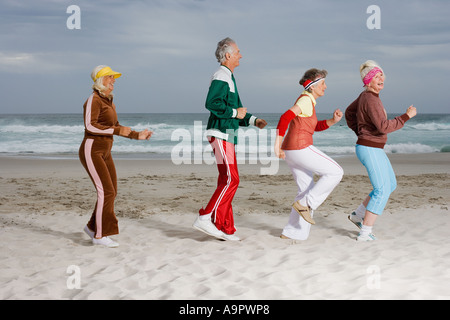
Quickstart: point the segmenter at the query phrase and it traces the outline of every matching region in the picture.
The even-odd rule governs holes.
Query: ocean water
[[[153,159],[171,159],[177,161],[190,159],[211,158],[211,149],[204,135],[209,112],[192,114],[119,114],[119,121],[122,125],[129,126],[138,131],[147,128],[155,132],[149,141],[135,141],[116,136],[113,149],[114,158]],[[78,158],[78,150],[84,135],[83,114],[0,114],[0,156],[21,156],[49,158]],[[388,142],[385,148],[387,153],[400,153],[404,154],[446,152],[450,152],[450,114],[420,114],[407,122],[404,128],[388,135]],[[263,131],[253,127],[243,128],[239,130],[238,159],[245,160],[268,158],[274,158],[273,143],[280,114],[257,114],[269,123]],[[325,131],[314,133],[314,145],[331,156],[340,156],[354,154],[355,135],[346,125],[344,118],[340,123]],[[330,118],[330,114],[318,114],[318,119]],[[389,119],[398,115],[390,114]]]

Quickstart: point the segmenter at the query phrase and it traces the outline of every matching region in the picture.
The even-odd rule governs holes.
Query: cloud
[[[68,54],[63,52],[0,52],[0,71],[6,73],[25,74],[29,75],[40,74],[47,74],[60,75],[75,72],[78,70],[80,64],[87,59],[89,59],[89,54],[80,52]]]
[[[29,81],[37,92],[48,89],[50,78],[69,75],[73,90],[90,90],[89,74],[93,67],[100,64],[108,64],[124,73],[117,85],[117,98],[130,103],[130,112],[171,111],[178,112],[202,111],[209,80],[217,65],[214,55],[216,43],[226,36],[234,37],[244,55],[236,74],[240,93],[250,107],[256,106],[262,111],[274,111],[274,105],[285,106],[295,99],[300,87],[297,80],[311,66],[329,70],[327,95],[321,100],[332,109],[335,101],[344,103],[360,91],[359,65],[367,59],[377,60],[386,70],[388,77],[387,95],[394,103],[402,98],[389,93],[393,87],[415,100],[421,95],[416,78],[433,79],[438,83],[445,83],[444,75],[450,68],[448,54],[450,47],[450,5],[448,1],[434,0],[426,2],[416,0],[376,1],[381,9],[381,30],[369,30],[366,26],[367,14],[366,9],[373,1],[332,1],[268,0],[254,1],[230,0],[225,3],[218,0],[154,0],[150,1],[130,0],[116,0],[78,1],[60,0],[22,1],[0,0],[0,71],[6,74],[44,74],[39,83]],[[81,30],[67,30],[67,6],[77,4],[81,10]],[[432,100],[434,105],[445,105],[445,98],[435,90]],[[6,92],[3,101],[12,101],[13,97]],[[60,106],[56,101],[54,106],[46,104],[50,111]],[[31,104],[24,98],[22,109]],[[60,98],[55,93],[55,99],[67,99],[67,94]],[[146,97],[144,104],[140,95],[141,91]],[[14,86],[10,77],[8,86]]]
[[[4,71],[9,69],[12,71],[16,68],[26,68],[27,65],[31,65],[35,59],[34,58],[32,54],[26,53],[20,53],[8,54],[0,52],[0,66]]]

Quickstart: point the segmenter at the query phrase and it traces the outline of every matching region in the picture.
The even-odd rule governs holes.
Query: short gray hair
[[[234,51],[234,47],[233,49],[232,45],[235,44],[235,41],[228,37],[219,42],[217,45],[217,49],[216,50],[215,55],[219,63],[222,63],[226,61],[226,53],[230,53],[231,55]]]

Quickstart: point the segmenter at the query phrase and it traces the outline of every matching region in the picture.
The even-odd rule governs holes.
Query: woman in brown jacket
[[[118,121],[116,110],[113,100],[113,93],[115,80],[122,75],[107,66],[101,65],[92,70],[91,77],[94,82],[93,92],[84,104],[85,137],[80,147],[79,154],[80,160],[90,177],[97,191],[97,202],[90,220],[84,230],[92,239],[94,244],[109,247],[117,247],[118,243],[108,237],[119,233],[118,222],[114,212],[114,202],[117,192],[117,179],[115,167],[111,154],[111,150],[113,143],[113,135],[118,135],[132,139],[141,140],[148,140],[153,133],[146,129],[140,132],[132,131],[130,127],[121,126]]]
[[[361,77],[366,89],[345,111],[345,116],[348,126],[357,134],[356,151],[357,157],[366,168],[373,188],[372,192],[363,202],[348,218],[361,230],[356,240],[361,241],[369,241],[376,240],[371,231],[377,217],[382,214],[390,195],[395,189],[397,185],[395,175],[390,162],[383,149],[387,141],[387,134],[402,128],[405,122],[416,115],[416,108],[410,106],[404,114],[388,121],[386,111],[379,97],[379,93],[384,87],[385,76],[383,70],[373,60],[369,60],[360,66]]]

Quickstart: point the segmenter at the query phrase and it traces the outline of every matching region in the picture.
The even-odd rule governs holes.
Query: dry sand
[[[374,229],[379,240],[369,243],[358,243],[355,239],[359,230],[347,220],[347,215],[358,206],[371,189],[365,170],[355,157],[336,158],[346,171],[343,180],[315,214],[316,225],[312,227],[308,241],[283,240],[278,237],[288,218],[291,204],[296,194],[296,186],[285,163],[281,161],[278,175],[260,175],[260,165],[240,165],[241,182],[233,203],[240,242],[219,241],[191,228],[199,209],[207,203],[216,185],[217,170],[214,165],[174,165],[168,160],[115,160],[120,184],[115,210],[119,220],[120,235],[113,237],[121,246],[115,249],[96,247],[82,231],[92,211],[96,198],[95,189],[78,160],[35,159],[0,157],[0,299],[450,299],[450,200],[450,153],[411,155],[389,155],[397,175],[398,186]]]

